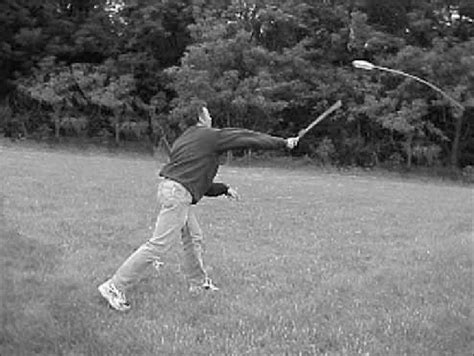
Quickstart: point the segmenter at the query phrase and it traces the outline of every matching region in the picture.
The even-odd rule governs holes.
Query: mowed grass
[[[0,355],[470,355],[472,351],[473,320],[472,315],[473,187],[437,182],[407,181],[391,178],[331,174],[310,170],[221,167],[219,179],[235,186],[244,197],[241,202],[207,198],[198,205],[197,212],[206,240],[206,263],[212,277],[221,288],[220,293],[191,297],[180,269],[180,245],[178,241],[165,260],[166,264],[160,273],[150,270],[129,296],[133,308],[125,314],[112,311],[99,296],[97,286],[107,278],[129,254],[150,236],[157,211],[155,198],[158,162],[149,157],[57,151],[0,145],[1,210],[0,215],[1,259],[1,314]]]

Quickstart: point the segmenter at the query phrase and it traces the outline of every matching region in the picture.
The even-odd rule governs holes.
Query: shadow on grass
[[[64,253],[60,246],[43,243],[33,237],[29,237],[22,234],[9,224],[4,213],[4,205],[5,197],[0,196],[0,259],[1,263],[0,298],[0,321],[2,325],[0,332],[0,355],[113,355],[119,350],[119,354],[146,354],[141,346],[132,342],[124,344],[118,348],[109,337],[104,336],[104,329],[107,334],[110,327],[121,323],[124,316],[108,309],[98,294],[95,285],[89,285],[87,275],[82,282],[63,275],[64,262],[62,257]],[[119,327],[115,330],[122,335],[121,340],[125,340],[133,334],[126,335],[128,331]]]
[[[74,295],[78,293],[65,282],[59,283],[54,277],[54,272],[57,268],[61,252],[59,247],[49,244],[45,244],[33,238],[23,235],[10,226],[4,214],[4,197],[0,196],[0,249],[1,271],[1,303],[0,318],[2,325],[0,336],[0,355],[43,355],[62,354],[64,350],[74,349],[74,340],[84,340],[85,338],[93,344],[94,338],[93,332],[81,318],[80,304]],[[78,318],[71,319],[71,315],[78,315]],[[77,313],[72,312],[74,307]]]

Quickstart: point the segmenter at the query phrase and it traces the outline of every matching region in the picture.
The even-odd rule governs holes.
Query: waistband
[[[180,183],[176,181],[169,178],[160,177],[162,178],[159,184],[159,190],[162,189],[170,188],[177,191],[181,192],[187,199],[188,197],[191,202],[192,200],[192,195],[187,188]]]

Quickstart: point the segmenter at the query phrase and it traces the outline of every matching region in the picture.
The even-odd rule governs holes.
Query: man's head
[[[208,107],[202,106],[199,110],[198,117],[198,121],[197,125],[200,126],[211,127],[212,125],[212,117],[211,117],[207,108]]]

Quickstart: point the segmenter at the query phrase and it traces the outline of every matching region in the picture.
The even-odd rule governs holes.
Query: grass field
[[[188,295],[180,267],[180,247],[178,243],[169,255],[161,273],[150,271],[129,295],[133,310],[123,314],[109,309],[96,289],[131,252],[149,237],[157,211],[155,200],[156,171],[160,164],[149,157],[58,151],[2,145],[0,149],[1,322],[0,355],[471,355],[473,350],[472,281],[473,235],[473,188],[444,182],[324,173],[313,170],[222,167],[219,179],[236,186],[244,199],[236,203],[222,198],[202,200],[197,209],[206,242],[206,260],[211,276],[221,288],[220,293],[195,297]]]

